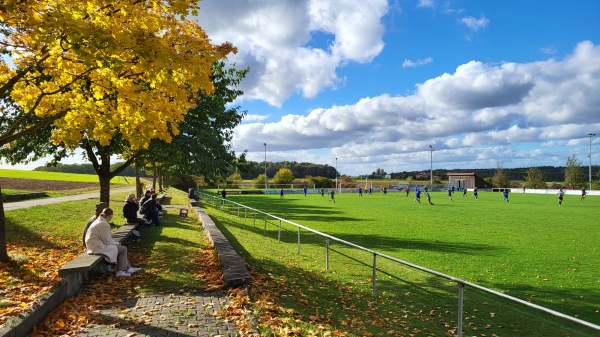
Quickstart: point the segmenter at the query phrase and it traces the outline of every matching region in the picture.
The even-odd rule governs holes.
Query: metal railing
[[[462,337],[463,333],[463,320],[464,286],[470,287],[528,307],[600,332],[600,326],[565,314],[497,291],[427,268],[397,258],[318,231],[282,218],[238,203],[233,201],[202,192],[199,193],[201,200],[206,200],[214,206],[217,206],[233,212],[237,206],[237,216],[240,217],[240,209],[244,208],[244,219],[248,219],[248,210],[253,211],[253,216],[254,224],[256,224],[257,214],[264,216],[264,232],[266,235],[267,229],[267,217],[278,220],[278,242],[281,241],[282,222],[297,227],[297,253],[300,254],[301,238],[301,229],[325,238],[326,256],[326,270],[329,270],[329,259],[330,241],[334,241],[372,254],[372,295],[377,297],[377,257],[383,258],[448,280],[456,283],[458,287],[458,314],[457,323],[458,337]]]

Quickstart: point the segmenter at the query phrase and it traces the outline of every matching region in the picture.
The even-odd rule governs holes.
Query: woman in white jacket
[[[103,255],[108,262],[117,264],[116,276],[129,276],[133,273],[140,271],[142,268],[135,268],[130,265],[127,256],[127,248],[123,246],[112,238],[109,223],[113,216],[113,210],[109,208],[105,208],[99,216],[90,226],[86,234],[85,241],[88,254]]]

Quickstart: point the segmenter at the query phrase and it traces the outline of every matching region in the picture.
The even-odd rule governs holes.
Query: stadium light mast
[[[433,179],[432,166],[432,154],[434,150],[432,146],[433,145],[429,145],[430,149],[430,184],[432,187],[433,183]]]
[[[269,193],[266,191],[268,191],[267,184],[267,169],[266,154],[266,150],[267,144],[265,143],[263,143],[265,150],[265,194]]]
[[[588,135],[590,139],[589,154],[589,190],[593,189],[592,188],[592,137],[596,135],[595,133],[589,133]]]
[[[336,174],[335,181],[335,188],[339,193],[338,186],[338,182],[337,177],[338,179],[337,163],[338,158],[336,156],[335,161],[335,176]]]

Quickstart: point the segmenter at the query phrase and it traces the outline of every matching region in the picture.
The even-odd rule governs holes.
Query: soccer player
[[[558,197],[558,205],[561,206],[562,204],[564,193],[563,188],[560,188],[558,194],[557,193]]]
[[[506,187],[503,191],[504,201],[505,201],[509,203],[511,202],[509,200],[508,197],[509,192],[507,188]]]
[[[476,187],[474,187],[473,192],[473,196],[474,196],[477,201],[478,199],[478,188]]]
[[[330,197],[331,197],[329,201],[334,201],[332,202],[336,203],[335,198],[335,191],[333,188],[330,193]]]
[[[581,192],[581,200],[585,199],[587,194],[586,189],[585,191],[585,187],[582,187]]]
[[[281,188],[280,193],[280,199],[284,199],[284,190],[285,189]]]
[[[463,190],[463,197],[467,197],[467,194],[468,190],[469,189],[465,188]]]
[[[415,191],[415,197],[414,201],[416,201],[420,203],[420,193],[421,193],[418,187],[417,187]]]
[[[408,185],[405,190],[406,191],[406,195],[408,198],[410,190],[409,186]]]
[[[304,196],[306,197],[307,195],[307,189],[306,185],[303,189]]]
[[[453,191],[451,187],[448,187],[447,192],[447,198],[450,198],[451,201],[453,201]]]
[[[320,191],[322,198],[324,197],[324,188],[321,188]]]
[[[430,205],[435,205],[431,202],[431,198],[427,188],[425,188],[425,194],[427,198],[427,200]]]
[[[360,186],[358,190],[359,197],[361,197],[362,199],[363,190],[362,186],[361,188]]]

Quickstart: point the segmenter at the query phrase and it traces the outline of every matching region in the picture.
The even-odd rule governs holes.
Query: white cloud
[[[464,17],[460,19],[460,22],[465,25],[468,29],[474,32],[475,32],[487,27],[489,23],[489,19],[482,15],[480,18],[476,18],[471,16]]]
[[[248,114],[244,116],[243,121],[244,122],[259,122],[267,119],[270,117],[267,115]]]
[[[547,55],[551,55],[556,54],[557,51],[556,50],[553,46],[549,46],[547,47],[543,47],[541,48],[541,52]]]
[[[416,67],[431,63],[433,62],[433,59],[430,57],[428,57],[424,59],[419,59],[415,61],[405,59],[402,65],[403,68],[414,67]]]
[[[428,8],[432,8],[435,7],[435,1],[433,0],[419,0],[417,6],[418,7]]]
[[[497,157],[506,162],[506,167],[531,164],[554,158],[565,158],[575,151],[584,157],[589,149],[585,147],[588,132],[600,133],[600,52],[600,47],[586,41],[578,44],[572,53],[563,58],[527,63],[488,64],[472,61],[459,66],[453,74],[447,73],[421,83],[412,94],[404,95],[385,94],[373,97],[365,97],[352,104],[313,109],[305,115],[288,114],[276,122],[244,124],[236,128],[233,145],[236,151],[248,149],[251,161],[253,150],[259,158],[263,141],[267,139],[270,149],[277,152],[320,151],[341,159],[349,169],[352,163],[365,165],[364,160],[403,170],[413,166],[422,167],[429,159],[429,143],[434,145],[438,165],[450,166],[454,163],[473,161],[472,167],[494,167]],[[538,144],[538,151],[526,150],[514,150],[514,144]],[[548,145],[563,144],[561,148],[549,149]]]
[[[306,98],[313,98],[320,92],[328,88],[335,88],[343,82],[336,73],[336,69],[350,62],[369,62],[383,50],[384,27],[381,21],[388,9],[387,0],[358,1],[354,0],[285,0],[266,2],[252,2],[236,0],[204,0],[201,4],[199,22],[214,42],[230,41],[238,48],[239,53],[231,57],[231,62],[235,62],[240,68],[250,66],[252,70],[239,88],[245,92],[243,99],[263,100],[274,106],[280,107],[283,101],[295,93],[299,93]],[[323,36],[331,36],[331,41],[320,41],[314,37]]]

